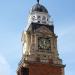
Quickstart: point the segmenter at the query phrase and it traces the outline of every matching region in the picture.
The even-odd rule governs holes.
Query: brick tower
[[[31,10],[29,14],[28,20],[28,24],[25,31],[22,33],[22,37],[23,53],[22,58],[19,64],[17,71],[17,75],[64,75],[64,69],[65,65],[62,64],[62,60],[59,57],[58,51],[57,48],[57,37],[55,33],[54,32],[54,26],[51,20],[51,16],[50,18],[48,11],[43,5],[39,4],[39,0],[37,0],[37,4],[34,5]]]

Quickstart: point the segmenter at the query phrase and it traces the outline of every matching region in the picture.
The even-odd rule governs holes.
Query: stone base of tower
[[[21,66],[18,70],[17,73],[17,75],[64,75],[64,66],[66,65],[60,65],[50,64],[46,63],[48,64],[44,63],[29,63],[28,67]]]

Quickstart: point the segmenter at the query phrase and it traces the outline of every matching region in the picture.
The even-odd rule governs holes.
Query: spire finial
[[[37,0],[37,1],[39,5],[39,0]]]

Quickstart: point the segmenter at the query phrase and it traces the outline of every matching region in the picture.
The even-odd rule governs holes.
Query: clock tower
[[[28,24],[25,30],[22,34],[22,40],[21,38],[22,42],[23,49],[22,53],[23,52],[22,58],[19,64],[17,71],[17,75],[64,75],[64,69],[65,65],[63,65],[62,60],[62,58],[61,60],[58,53],[57,44],[57,37],[54,31],[54,26],[51,20],[51,16],[50,18],[48,11],[43,5],[39,4],[39,0],[37,0],[37,4],[34,5],[30,11],[28,19]]]

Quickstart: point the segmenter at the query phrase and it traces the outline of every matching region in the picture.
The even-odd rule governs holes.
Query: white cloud
[[[10,66],[5,58],[6,57],[3,57],[0,53],[0,75],[12,75],[12,72]]]

